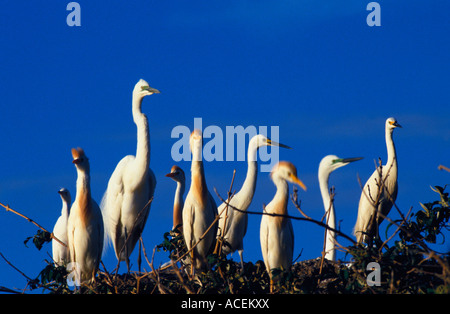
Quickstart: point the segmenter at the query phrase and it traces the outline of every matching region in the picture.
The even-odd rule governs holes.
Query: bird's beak
[[[397,122],[392,122],[392,120],[390,124],[395,127],[399,127],[402,128],[402,126]]]
[[[146,90],[150,93],[157,94],[161,93],[160,92],[160,91],[156,89],[149,86],[148,86],[143,89]]]
[[[271,146],[276,146],[285,148],[290,149],[292,148],[288,146],[277,142],[275,141],[270,140],[272,139],[267,139],[267,143]]]
[[[343,158],[342,161],[344,163],[348,163],[357,161],[363,159],[363,157],[357,157],[353,158]]]
[[[72,163],[76,165],[80,163],[81,161],[81,159],[77,158],[73,160]]]
[[[294,175],[291,176],[291,177],[294,183],[295,183],[301,187],[302,189],[306,191],[307,189],[307,188],[303,182],[297,177]]]
[[[171,172],[171,173],[166,174],[165,176],[171,178],[172,178],[176,175],[175,174]]]

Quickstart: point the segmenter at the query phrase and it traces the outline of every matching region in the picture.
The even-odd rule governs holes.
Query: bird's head
[[[170,178],[177,182],[185,183],[185,174],[183,170],[179,167],[175,165],[171,168],[171,172],[165,175],[165,176]]]
[[[292,148],[288,146],[277,142],[272,140],[264,135],[260,134],[253,136],[255,137],[251,139],[256,141],[257,145],[257,147],[268,146],[276,146],[290,149]]]
[[[136,84],[133,91],[133,95],[134,95],[138,96],[142,98],[149,95],[156,94],[160,93],[160,91],[154,88],[150,87],[148,83],[145,80],[141,79],[140,79]]]
[[[307,189],[305,185],[297,176],[297,170],[295,166],[291,163],[287,161],[281,161],[276,164],[272,170],[271,174],[272,180],[276,177],[283,179],[292,183],[296,184],[306,191]]]
[[[198,148],[199,147],[201,148],[203,144],[202,138],[202,134],[201,130],[197,129],[194,129],[190,136],[190,143],[191,151],[193,151],[193,148],[196,147]]]
[[[319,173],[325,172],[330,173],[335,170],[341,167],[348,165],[349,163],[363,159],[363,157],[347,158],[339,158],[338,156],[334,155],[328,155],[323,158],[320,163],[319,168]]]
[[[66,189],[66,188],[62,188],[58,191],[58,195],[59,193],[62,200],[68,202],[66,203],[70,203],[71,197],[69,190]]]
[[[398,127],[402,128],[400,127],[403,127],[398,123],[396,118],[392,117],[391,117],[386,120],[386,129],[392,130]]]
[[[72,148],[72,151],[71,149],[73,159],[72,163],[75,164],[76,167],[80,169],[88,169],[89,165],[89,162],[87,157],[85,154],[84,150],[81,148]]]

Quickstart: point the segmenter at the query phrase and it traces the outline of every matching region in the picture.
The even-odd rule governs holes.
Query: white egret
[[[65,188],[61,188],[58,192],[60,195],[62,202],[61,216],[57,220],[54,226],[53,231],[53,235],[62,242],[67,245],[67,226],[69,215],[70,208],[71,204],[71,196],[69,191]],[[64,246],[53,239],[52,244],[52,257],[56,265],[60,266],[64,265],[69,262],[69,252],[68,247]]]
[[[398,187],[397,183],[398,171],[397,159],[395,147],[393,140],[393,130],[400,126],[395,118],[390,117],[386,120],[385,127],[385,137],[387,149],[387,161],[386,165],[377,168],[365,184],[360,199],[356,224],[354,228],[354,234],[358,242],[368,242],[371,237],[378,236],[378,227],[390,211],[397,196]]]
[[[177,183],[177,187],[175,193],[173,211],[173,225],[172,230],[176,229],[180,232],[182,232],[182,213],[184,202],[183,196],[185,191],[185,174],[183,170],[178,166],[174,165],[171,169],[170,173],[166,174],[166,176],[172,179]]]
[[[228,205],[224,202],[218,207],[218,213],[221,215],[219,221],[218,236],[222,236],[225,243],[222,247],[222,251],[226,254],[232,253],[237,250],[239,254],[242,268],[243,270],[243,240],[247,230],[248,218],[247,214],[233,209],[230,207],[224,210]],[[257,152],[260,147],[267,146],[278,146],[286,148],[291,148],[274,141],[261,134],[259,134],[252,137],[249,143],[247,155],[248,168],[245,180],[240,191],[233,196],[229,204],[239,210],[246,211],[250,205],[255,192],[257,177]]]
[[[327,219],[326,220],[329,227],[336,229],[336,222],[334,205],[331,199],[329,192],[330,192],[328,183],[330,174],[335,170],[339,168],[347,165],[352,162],[362,159],[362,157],[352,158],[340,158],[335,155],[328,155],[323,158],[319,164],[318,177],[323,203]],[[334,261],[335,259],[335,232],[330,230],[326,230],[325,251],[325,258]]]
[[[70,257],[70,261],[75,264],[80,277],[81,282],[92,281],[98,268],[102,254],[104,235],[104,228],[103,221],[100,209],[96,202],[91,198],[90,179],[90,168],[88,159],[82,149],[72,149],[73,163],[75,164],[77,172],[76,191],[76,197],[71,207],[69,216],[67,229],[68,237],[68,245]]]
[[[207,265],[206,256],[211,253],[214,248],[217,229],[217,223],[213,226],[200,242],[199,241],[208,228],[211,226],[217,214],[217,205],[207,187],[202,160],[202,132],[196,129],[192,133],[190,137],[190,148],[192,153],[191,170],[191,183],[190,188],[186,197],[183,209],[183,234],[188,251],[195,245],[197,246],[191,252],[191,259],[193,267],[192,272],[196,269],[204,269]]]
[[[291,219],[287,217],[277,216],[263,215],[261,222],[260,233],[260,239],[263,258],[267,271],[270,277],[270,286],[272,290],[274,279],[272,275],[272,269],[281,268],[285,270],[291,267],[293,257],[294,241],[294,234]],[[274,166],[271,173],[271,177],[277,189],[275,196],[272,200],[265,208],[265,212],[269,214],[287,215],[287,209],[289,193],[289,189],[287,181],[299,185],[302,189],[306,190],[306,186],[297,176],[297,171],[295,167],[291,162],[281,161]]]
[[[150,209],[149,200],[153,197],[156,184],[156,179],[153,171],[149,168],[150,160],[150,143],[148,121],[146,115],[142,113],[141,107],[144,96],[152,95],[160,91],[150,87],[146,81],[141,79],[135,86],[132,95],[132,114],[134,122],[137,127],[137,145],[136,156],[129,155],[125,157],[119,162],[109,180],[101,205],[105,223],[105,227],[108,238],[112,241],[116,256],[119,261],[126,261],[128,270],[130,269],[129,258],[144,228]]]

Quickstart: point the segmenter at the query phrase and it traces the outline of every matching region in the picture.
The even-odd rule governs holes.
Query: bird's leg
[[[194,278],[195,272],[195,263],[196,265],[194,258],[194,253],[192,250],[190,254],[191,258],[191,278]]]
[[[142,243],[142,239],[140,236],[139,242],[139,246],[138,257],[137,261],[138,265],[138,270],[140,274],[141,271],[141,255]]]
[[[244,272],[244,268],[243,255],[243,250],[238,250],[238,251],[240,258],[241,270],[241,274],[245,273]]]
[[[130,264],[128,252],[128,248],[127,244],[128,236],[126,226],[124,229],[125,236],[124,247],[125,255],[125,259],[127,267],[127,274],[131,273],[130,272]]]

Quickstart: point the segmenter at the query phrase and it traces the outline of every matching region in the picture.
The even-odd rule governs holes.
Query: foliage
[[[277,279],[274,284],[273,293],[303,294],[308,293],[359,294],[419,294],[450,293],[450,282],[449,253],[439,253],[429,248],[429,244],[436,243],[439,237],[445,240],[443,231],[449,230],[450,213],[448,195],[443,186],[432,188],[439,196],[438,200],[423,204],[417,212],[409,214],[402,219],[390,222],[386,229],[386,242],[376,239],[371,245],[355,244],[343,248],[351,262],[332,262],[319,258],[296,263],[288,270],[275,269],[271,272]],[[192,276],[188,259],[182,256],[188,252],[182,236],[179,232],[173,230],[164,234],[161,244],[156,247],[154,252],[166,252],[172,262],[157,269],[147,260],[152,272],[121,274],[110,273],[104,269],[98,271],[96,281],[79,289],[73,289],[67,286],[67,272],[64,266],[56,266],[50,262],[35,279],[28,279],[28,290],[41,289],[45,292],[59,294],[78,293],[125,294],[261,294],[270,293],[270,280],[262,261],[244,263],[244,267],[225,256],[216,253],[208,256],[209,268]],[[32,239],[39,251],[45,243],[51,240],[49,232],[39,230],[35,236],[25,239],[25,244]],[[369,285],[367,279],[372,270],[367,268],[369,264],[374,262],[380,265],[380,285]],[[398,237],[388,237],[388,232],[395,228],[394,232]]]
[[[25,247],[29,241],[30,240],[32,239],[32,242],[39,251],[43,246],[46,243],[51,242],[51,235],[50,233],[46,231],[38,230],[36,234],[34,236],[26,238],[24,241]]]

